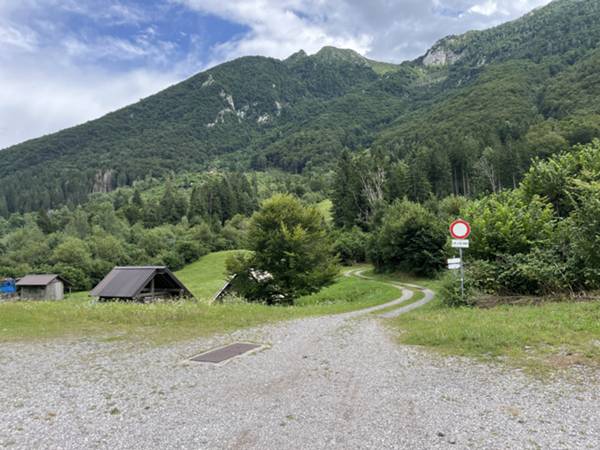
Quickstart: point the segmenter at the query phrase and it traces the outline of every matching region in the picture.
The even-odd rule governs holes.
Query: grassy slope
[[[378,304],[398,297],[398,291],[394,288],[375,281],[366,281],[340,276],[335,283],[316,294],[299,299],[298,306],[290,307],[272,307],[256,304],[210,305],[203,301],[156,304],[92,303],[86,296],[76,295],[71,299],[61,302],[16,302],[0,304],[0,342],[60,337],[100,336],[106,339],[144,339],[157,344],[208,335],[283,320],[345,312]],[[225,254],[221,252],[209,255],[179,272],[178,275],[198,297],[211,296],[221,287],[223,279]]]
[[[175,274],[190,290],[197,299],[202,300],[211,300],[214,295],[223,287],[227,277],[225,271],[225,261],[229,255],[236,253],[236,251],[223,251],[209,254],[197,261],[187,266]]]
[[[475,357],[490,360],[503,360],[512,365],[534,371],[543,371],[571,366],[575,364],[600,365],[600,303],[546,303],[539,306],[501,306],[490,309],[466,308],[447,308],[437,299],[424,307],[389,322],[400,331],[399,337],[400,343],[430,347],[444,354]],[[439,285],[437,280],[421,280],[404,276],[374,275],[377,279],[403,281],[427,286],[435,291]]]

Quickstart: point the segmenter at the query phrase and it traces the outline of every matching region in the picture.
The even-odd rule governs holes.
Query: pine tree
[[[337,168],[335,172],[332,195],[334,223],[339,227],[346,228],[350,228],[359,222],[361,213],[360,206],[362,199],[362,191],[359,178],[352,159],[348,152],[344,151],[339,159]]]

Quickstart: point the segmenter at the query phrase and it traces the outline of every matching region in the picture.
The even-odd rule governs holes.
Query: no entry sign
[[[455,239],[452,240],[452,247],[459,249],[460,258],[456,258],[448,261],[448,268],[451,270],[460,270],[461,291],[461,296],[464,300],[464,272],[463,253],[463,249],[469,247],[469,242],[468,238],[471,232],[470,224],[466,220],[459,219],[451,223],[449,228],[451,236]],[[460,263],[456,263],[457,259]]]
[[[471,232],[471,228],[469,223],[461,219],[451,222],[450,229],[449,227],[451,236],[455,239],[465,239],[469,236]]]

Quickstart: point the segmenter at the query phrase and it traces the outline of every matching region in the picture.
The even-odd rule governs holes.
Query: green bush
[[[334,242],[334,251],[339,257],[342,263],[347,264],[351,264],[365,261],[366,259],[367,244],[369,235],[361,230],[357,227],[354,227],[350,230],[339,232]]]
[[[568,221],[569,245],[569,264],[571,272],[575,274],[578,287],[582,289],[600,289],[600,181],[587,182],[578,181],[577,186],[578,190],[574,209]],[[598,145],[598,153],[600,156],[600,145]]]
[[[497,263],[483,260],[473,260],[467,262],[466,269],[467,275],[473,286],[473,288],[480,292],[488,294],[493,294],[498,292],[500,288],[500,284],[498,280],[499,277],[500,267]]]
[[[444,224],[432,213],[419,204],[405,200],[396,202],[387,209],[380,225],[375,231],[369,242],[369,256],[378,271],[391,271],[398,270],[424,276],[430,276],[445,266],[445,254],[444,249],[447,238],[447,234]]]
[[[471,224],[472,230],[471,245],[469,252],[471,257],[492,261],[500,255],[512,255],[520,253],[527,253],[534,247],[548,244],[554,234],[556,222],[552,206],[538,195],[526,200],[519,191],[507,191],[500,194],[490,195],[468,205],[463,211],[465,217]]]
[[[441,302],[445,305],[451,307],[472,306],[475,302],[475,292],[473,284],[470,277],[466,276],[465,278],[464,291],[464,298],[461,293],[461,288],[460,275],[459,271],[449,271],[442,279],[439,291]]]
[[[58,274],[65,278],[67,281],[71,283],[71,286],[74,291],[78,291],[89,290],[92,286],[92,282],[86,271],[81,268],[67,265],[62,263],[54,266],[53,271]]]
[[[506,294],[520,294],[549,295],[567,291],[572,287],[568,267],[552,252],[536,248],[528,254],[506,255],[497,263],[499,268],[497,272],[499,289],[499,293]]]

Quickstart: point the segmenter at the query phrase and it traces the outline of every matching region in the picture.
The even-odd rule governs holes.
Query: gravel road
[[[445,358],[396,343],[384,320],[373,314],[366,316],[347,315],[306,319],[158,348],[136,344],[93,339],[3,344],[0,350],[0,448],[45,449],[316,449],[411,449],[456,448],[517,449],[526,448],[571,449],[600,448],[600,381],[595,373],[584,373],[576,381],[563,377],[553,381],[539,382],[517,371],[455,358]],[[205,349],[238,340],[261,342],[271,346],[262,352],[235,359],[222,367],[184,361]]]

